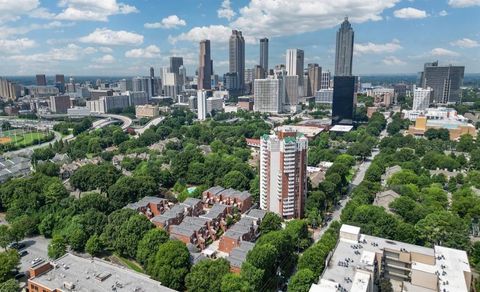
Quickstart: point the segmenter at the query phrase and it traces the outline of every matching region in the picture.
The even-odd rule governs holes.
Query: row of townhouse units
[[[240,191],[230,188],[226,189],[219,186],[215,186],[208,189],[202,193],[202,200],[205,205],[222,204],[230,206],[235,207],[242,213],[244,213],[252,207],[253,203],[253,199],[251,194],[247,191]]]
[[[242,242],[254,242],[259,235],[259,227],[261,222],[266,215],[266,211],[257,209],[252,209],[249,213],[243,216],[240,220],[227,230],[220,240],[219,245],[219,250],[228,253],[232,252],[232,250],[240,246]]]

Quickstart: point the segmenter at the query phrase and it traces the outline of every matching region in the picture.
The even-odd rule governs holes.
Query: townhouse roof
[[[133,203],[131,203],[125,206],[125,208],[137,210],[139,208],[144,207],[151,203],[154,204],[158,204],[162,202],[166,202],[167,200],[163,198],[155,197],[151,196],[147,196],[145,197],[144,197],[138,201]]]

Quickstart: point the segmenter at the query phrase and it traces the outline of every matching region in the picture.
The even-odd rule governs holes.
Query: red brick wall
[[[219,250],[228,253],[230,253],[234,248],[239,246],[239,241],[237,241],[237,239],[224,236],[222,237],[221,238],[219,244]]]

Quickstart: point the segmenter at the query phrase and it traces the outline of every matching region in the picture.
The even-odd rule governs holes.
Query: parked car
[[[15,249],[19,250],[23,248],[25,248],[25,244],[20,242],[21,243],[13,242],[15,243],[11,243],[8,247],[11,249]]]
[[[20,257],[26,256],[28,253],[28,251],[26,250],[21,250],[23,251],[19,251],[18,253]]]
[[[17,280],[18,280],[22,278],[26,277],[26,274],[22,272],[17,274],[13,277]]]

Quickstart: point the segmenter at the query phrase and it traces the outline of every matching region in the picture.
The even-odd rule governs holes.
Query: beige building
[[[415,125],[410,126],[408,132],[412,135],[419,136],[423,136],[428,129],[447,129],[449,132],[450,140],[455,140],[459,139],[463,135],[468,134],[476,138],[476,130],[474,125],[467,123],[454,119],[429,119],[425,116],[420,116],[416,118]]]
[[[344,224],[341,228],[339,240],[333,253],[327,259],[326,266],[318,284],[311,285],[310,292],[372,292],[377,291],[378,280],[383,277],[391,282],[394,292],[467,292],[471,290],[472,274],[467,255],[465,251],[439,246],[429,248],[362,234],[359,227]]]
[[[136,115],[137,118],[154,118],[159,116],[159,107],[155,105],[151,105],[147,104],[148,105],[140,105],[135,107]]]

